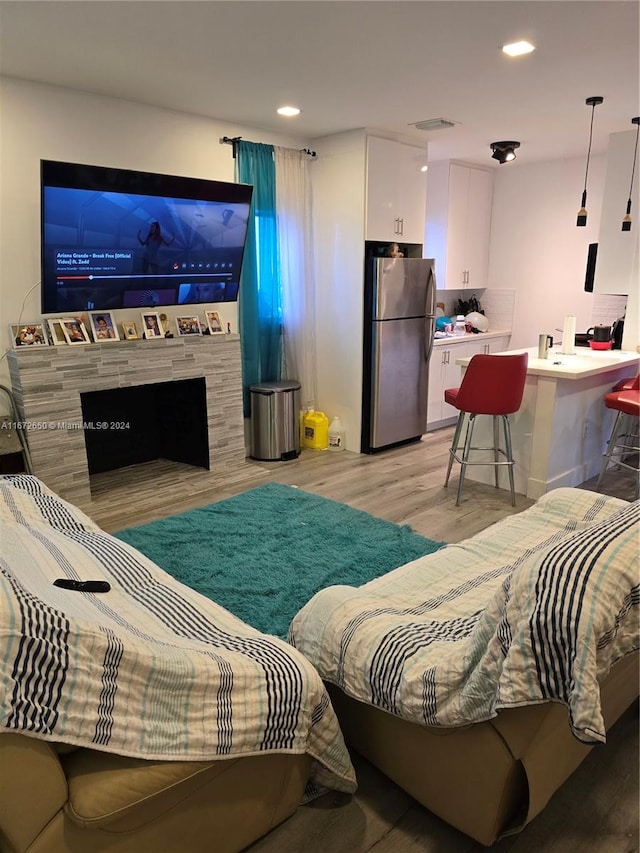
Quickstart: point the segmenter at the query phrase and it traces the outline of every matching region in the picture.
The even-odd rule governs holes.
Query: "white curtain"
[[[303,408],[308,402],[317,400],[315,315],[315,289],[312,229],[312,215],[310,170],[312,164],[307,154],[290,148],[275,147],[276,207],[280,271],[282,292],[283,333],[283,379],[297,379],[301,384],[301,404]]]

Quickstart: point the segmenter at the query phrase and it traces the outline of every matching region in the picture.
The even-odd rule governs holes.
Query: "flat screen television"
[[[247,185],[45,160],[41,161],[42,313],[62,315],[82,311],[236,301],[248,224],[252,187]]]

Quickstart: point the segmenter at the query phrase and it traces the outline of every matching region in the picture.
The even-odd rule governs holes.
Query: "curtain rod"
[[[226,136],[224,136],[219,140],[220,144],[227,144],[232,145],[233,149],[232,155],[234,159],[236,158],[237,148],[237,143],[243,138],[240,136],[231,138]],[[301,149],[296,149],[306,154],[307,154],[310,159],[317,159],[317,152],[307,148],[303,148]]]

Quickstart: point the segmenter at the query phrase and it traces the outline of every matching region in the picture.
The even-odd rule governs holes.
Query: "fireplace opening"
[[[159,459],[174,461],[208,469],[210,464],[207,419],[206,386],[204,377],[97,391],[85,392],[80,394],[89,475]]]

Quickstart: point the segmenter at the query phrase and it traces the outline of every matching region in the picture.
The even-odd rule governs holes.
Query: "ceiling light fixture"
[[[523,55],[532,52],[536,48],[531,44],[524,40],[505,45],[501,48],[503,52],[512,57]]]
[[[519,141],[500,141],[491,143],[490,147],[492,151],[492,158],[497,160],[501,164],[512,161],[516,159],[515,149],[521,146]]]
[[[277,114],[287,117],[293,117],[299,115],[301,111],[299,108],[291,106],[284,106],[277,109]]]
[[[581,207],[578,212],[576,225],[581,227],[587,225],[587,211],[586,207],[587,193],[587,180],[592,140],[594,114],[596,105],[603,103],[604,98],[599,96],[594,96],[586,99],[585,104],[592,107],[589,141],[585,174],[584,190],[582,194]]]
[[[640,117],[635,117],[631,120],[636,126],[636,138],[633,161],[629,193],[626,209],[626,214],[623,219],[621,231],[626,232],[631,231],[632,221],[631,211],[632,205],[632,193],[635,171],[638,148],[638,139],[640,131]]]
[[[440,117],[412,123],[409,123],[419,130],[429,132],[445,129],[449,129],[460,123],[456,121]]]

